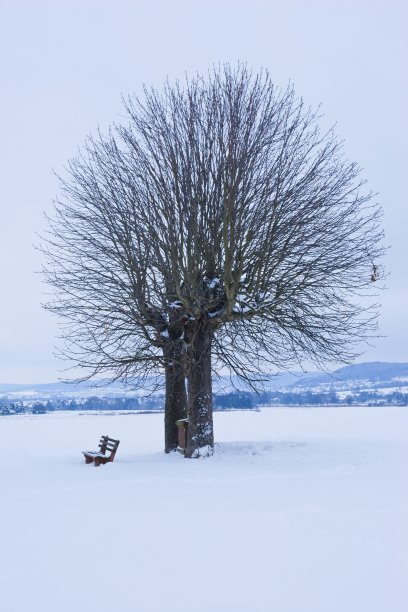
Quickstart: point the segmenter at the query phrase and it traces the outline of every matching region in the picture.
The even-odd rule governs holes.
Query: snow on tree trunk
[[[187,397],[185,383],[185,374],[182,359],[182,347],[180,343],[170,343],[163,348],[163,352],[165,357],[165,382],[166,388],[165,411],[164,422],[165,420],[165,452],[168,453],[177,449],[178,443],[178,429],[176,423],[177,420],[186,418],[187,414]]]
[[[189,421],[185,457],[192,458],[212,455],[214,443],[213,424],[212,393],[211,358],[212,330],[201,322],[193,332],[189,356],[188,385],[188,413]]]

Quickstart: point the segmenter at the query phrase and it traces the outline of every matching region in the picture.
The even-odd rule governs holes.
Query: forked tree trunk
[[[189,458],[212,455],[214,443],[213,424],[212,393],[211,356],[212,330],[201,323],[193,333],[190,347],[188,377],[188,413],[189,421],[185,457]]]
[[[177,420],[186,418],[187,414],[187,398],[185,382],[185,373],[182,361],[182,348],[180,344],[170,344],[163,349],[165,360],[165,390],[166,394],[165,405],[165,452],[168,453],[177,449],[178,445],[178,429],[176,423]]]

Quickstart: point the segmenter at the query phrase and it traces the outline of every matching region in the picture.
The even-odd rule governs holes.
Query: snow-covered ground
[[[204,460],[186,460],[177,453],[166,457],[162,452],[162,414],[140,415],[83,415],[70,412],[33,416],[0,417],[1,514],[0,607],[3,612],[176,612],[186,609],[192,612],[404,612],[408,609],[408,476],[408,408],[355,408],[310,409],[276,408],[253,412],[219,413],[215,414],[216,437],[219,442],[215,456]],[[80,450],[95,449],[101,433],[122,440],[115,462],[98,468],[84,464]]]

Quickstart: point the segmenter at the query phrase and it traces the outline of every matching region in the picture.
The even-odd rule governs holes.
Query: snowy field
[[[123,612],[298,612],[406,612],[408,605],[408,409],[404,408],[357,408],[271,409],[255,412],[216,413],[215,418],[217,449],[215,456],[205,460],[186,460],[178,454],[167,456],[162,453],[162,415],[115,415],[64,413],[0,417],[1,514],[0,609],[4,612],[100,612],[104,610]],[[115,462],[98,468],[84,464],[81,449],[95,450],[101,433],[122,440]]]

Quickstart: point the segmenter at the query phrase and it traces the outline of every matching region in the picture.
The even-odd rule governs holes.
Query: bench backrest
[[[121,441],[110,438],[107,436],[102,436],[100,440],[99,446],[101,451],[101,453],[106,454],[106,452],[114,453],[116,452],[120,442]]]

